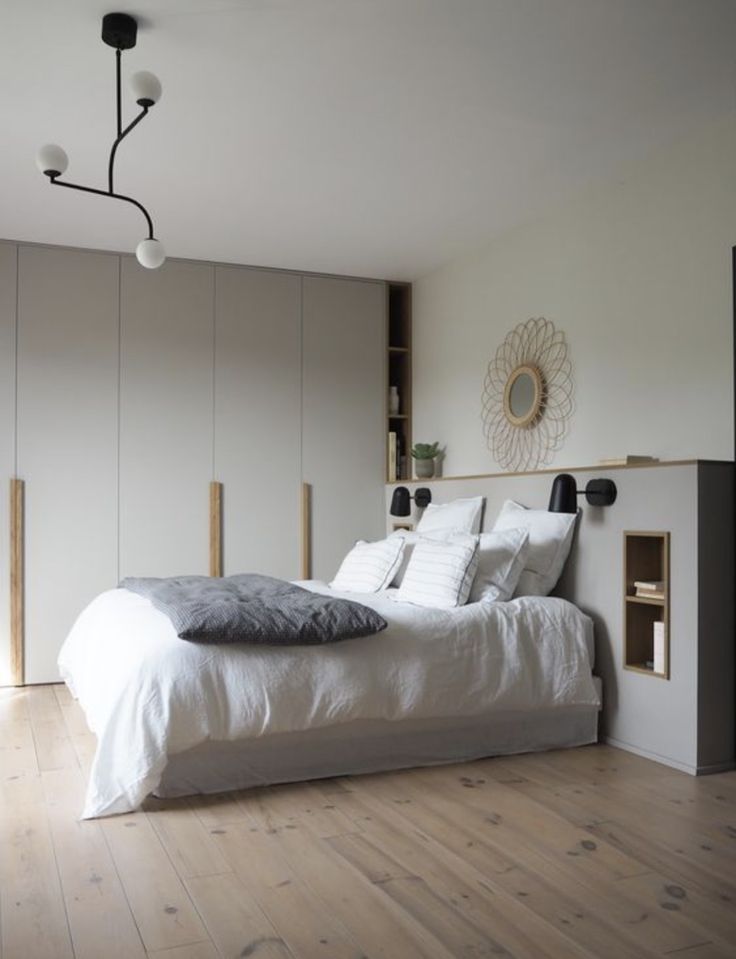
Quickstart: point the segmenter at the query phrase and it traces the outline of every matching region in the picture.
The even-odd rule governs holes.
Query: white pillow
[[[559,580],[570,549],[577,514],[558,513],[528,509],[508,499],[504,504],[494,526],[494,531],[523,527],[529,530],[529,552],[515,592],[516,596],[534,595],[547,596]]]
[[[481,517],[484,499],[481,495],[477,497],[457,499],[445,504],[429,504],[426,508],[417,525],[416,531],[421,534],[435,530],[454,530],[472,534],[478,534],[480,530]]]
[[[466,603],[478,565],[478,537],[469,534],[459,533],[444,541],[429,537],[419,537],[414,547],[401,587],[390,595],[392,599],[426,607],[453,608]]]
[[[512,598],[529,553],[529,531],[523,527],[481,534],[479,538],[479,560],[478,569],[470,593],[469,602],[503,602]]]
[[[395,537],[403,539],[405,546],[400,564],[390,585],[398,587],[401,585],[416,544],[421,538],[430,538],[436,541],[446,541],[456,535],[456,531],[440,529],[421,534],[414,530],[401,529],[393,531],[389,538]]]
[[[331,588],[340,591],[367,593],[373,593],[385,588],[390,584],[401,564],[404,547],[404,539],[397,537],[390,537],[384,540],[373,542],[359,541],[345,557],[334,579],[330,584]]]

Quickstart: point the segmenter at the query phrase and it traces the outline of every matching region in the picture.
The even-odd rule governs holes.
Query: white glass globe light
[[[155,239],[148,238],[143,240],[137,245],[136,252],[136,256],[140,264],[147,269],[158,269],[165,261],[166,257],[164,248],[162,243]]]
[[[131,76],[130,81],[130,89],[137,103],[141,106],[151,107],[159,100],[162,94],[162,87],[160,82],[156,76],[152,73],[147,71],[140,71]]]
[[[68,166],[68,157],[66,153],[60,146],[53,144],[46,144],[39,149],[36,156],[36,165],[41,172],[48,176],[57,176],[63,174]]]

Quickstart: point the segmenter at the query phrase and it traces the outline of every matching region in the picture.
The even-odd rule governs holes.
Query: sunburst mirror
[[[566,340],[563,332],[556,329],[551,321],[541,317],[530,319],[509,332],[488,366],[482,397],[482,417],[487,446],[503,469],[514,471],[532,470],[550,462],[554,452],[561,447],[573,407],[573,387]]]

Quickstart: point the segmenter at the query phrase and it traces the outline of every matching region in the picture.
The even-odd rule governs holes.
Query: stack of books
[[[397,438],[396,432],[390,431],[388,435],[388,482],[395,482],[400,478],[399,473],[399,456]]]
[[[664,581],[659,581],[650,580],[648,581],[634,581],[635,596],[656,599],[664,600]]]
[[[404,438],[398,433],[391,430],[388,434],[388,482],[395,482],[404,478],[408,477],[406,459],[404,447]]]

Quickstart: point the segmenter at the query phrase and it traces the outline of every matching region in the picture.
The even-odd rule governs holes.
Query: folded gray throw
[[[156,608],[168,616],[180,638],[201,643],[242,643],[272,645],[307,645],[327,643],[374,634],[386,628],[387,622],[375,611],[358,603],[314,593],[283,580],[256,574],[244,574],[221,578],[190,576],[166,578],[124,578],[119,586],[148,598]]]

